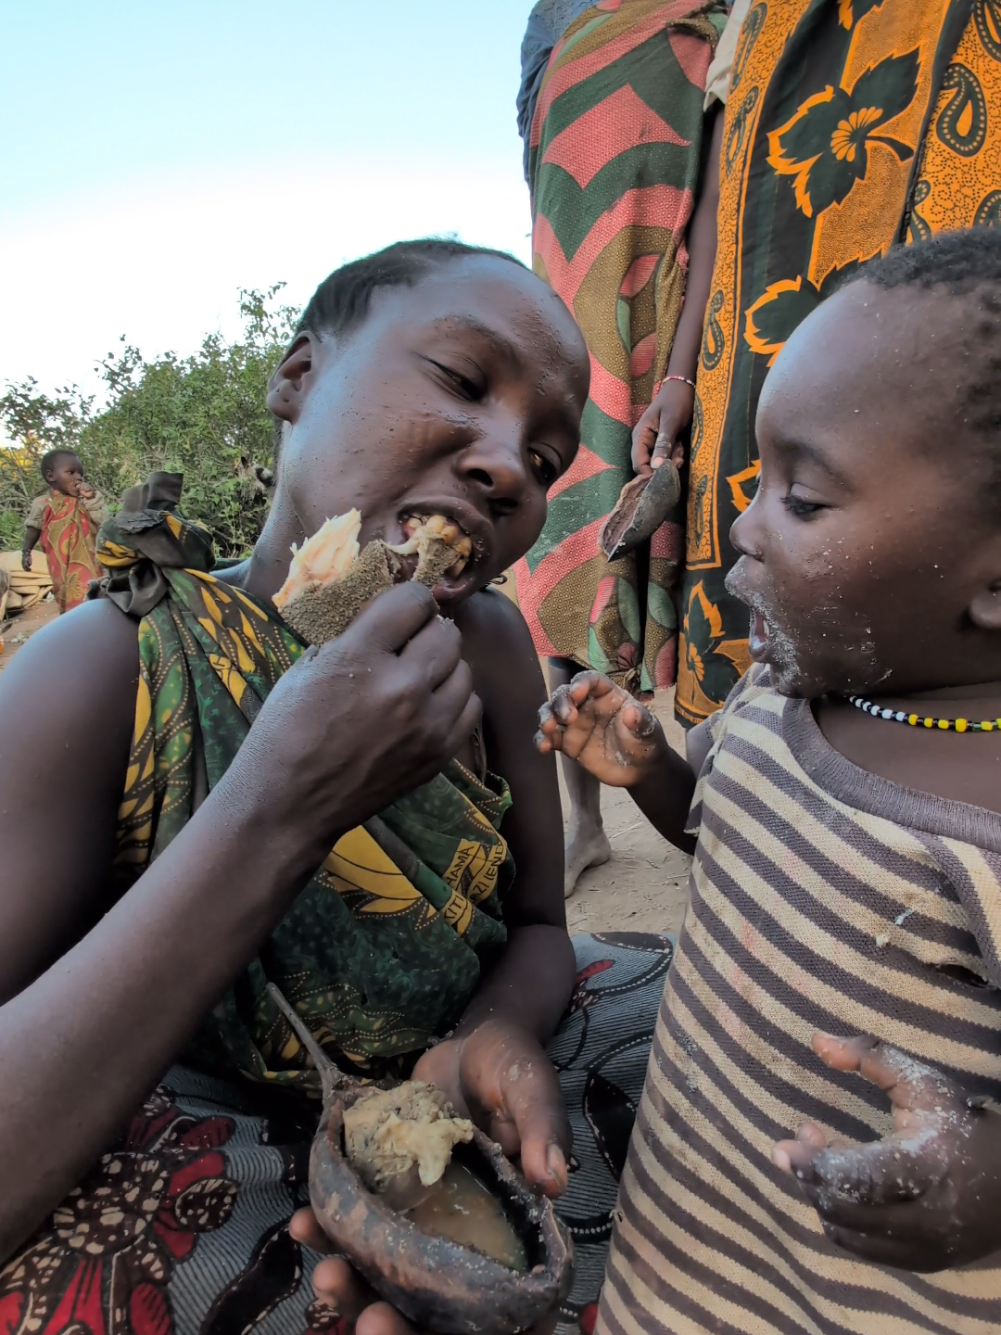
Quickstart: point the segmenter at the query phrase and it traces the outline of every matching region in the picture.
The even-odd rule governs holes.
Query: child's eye
[[[788,511],[795,516],[801,518],[811,518],[818,512],[826,507],[819,503],[810,501],[790,493],[783,497],[783,503]]]
[[[559,469],[551,460],[536,449],[530,448],[527,453],[533,469],[547,488],[559,477]]]

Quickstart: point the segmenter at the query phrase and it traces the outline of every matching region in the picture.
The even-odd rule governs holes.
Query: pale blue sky
[[[149,353],[193,347],[209,327],[235,328],[236,288],[285,280],[297,302],[338,262],[402,236],[454,230],[467,239],[528,253],[529,216],[514,115],[520,41],[531,0],[385,0],[381,3],[305,0],[279,5],[225,0],[113,3],[108,0],[35,0],[18,6],[5,0],[0,49],[0,284],[4,310],[0,339],[0,382],[32,372],[47,386],[69,378],[90,383],[92,363],[123,333]]]

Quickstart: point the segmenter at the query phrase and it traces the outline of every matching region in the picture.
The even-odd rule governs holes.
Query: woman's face
[[[288,423],[282,445],[273,519],[281,531],[311,535],[327,518],[356,506],[363,516],[362,543],[379,536],[392,545],[404,541],[406,521],[438,513],[455,522],[472,540],[472,557],[458,577],[445,577],[434,592],[441,606],[456,604],[491,580],[527,551],[543,529],[548,488],[570,467],[576,452],[590,369],[582,336],[563,304],[531,273],[498,258],[474,256],[446,261],[415,284],[375,292],[366,321],[344,338],[302,336],[273,378],[269,407]]]

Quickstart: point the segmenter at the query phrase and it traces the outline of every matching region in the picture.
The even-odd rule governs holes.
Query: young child
[[[799,327],[768,374],[756,419],[762,466],[759,492],[730,532],[739,557],[728,587],[750,607],[752,666],[719,713],[688,734],[688,763],[672,752],[652,715],[602,676],[582,673],[543,709],[538,746],[573,757],[604,782],[624,786],[667,839],[694,848],[691,908],[668,983],[626,1172],[598,1322],[599,1332],[876,1332],[985,1334],[1001,1329],[1001,1010],[1001,244],[995,231],[947,234],[878,259]]]
[[[41,460],[40,469],[48,490],[34,499],[25,522],[25,533],[22,550],[22,564],[25,571],[32,568],[32,551],[39,541],[46,556],[54,593],[61,614],[84,602],[89,582],[99,577],[101,570],[96,558],[96,536],[100,527],[111,515],[102,495],[86,481],[82,461],[73,451],[61,449],[47,452]]]

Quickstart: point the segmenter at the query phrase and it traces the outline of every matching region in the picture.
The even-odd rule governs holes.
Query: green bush
[[[156,469],[184,473],[184,513],[209,525],[220,557],[242,556],[257,538],[266,512],[266,498],[253,470],[272,463],[275,426],[265,407],[266,383],[291,335],[298,313],[275,302],[281,284],[266,291],[241,291],[242,338],[229,344],[218,333],[206,336],[197,352],[183,359],[171,353],[149,363],[128,343],[99,363],[106,390],[106,405],[99,413],[75,385],[51,396],[39,393],[34,378],[9,386],[0,400],[0,424],[13,447],[0,450],[0,543],[5,548],[20,546],[25,510],[43,486],[37,464],[47,449],[69,447],[81,454],[88,476],[114,505],[121,493]]]

